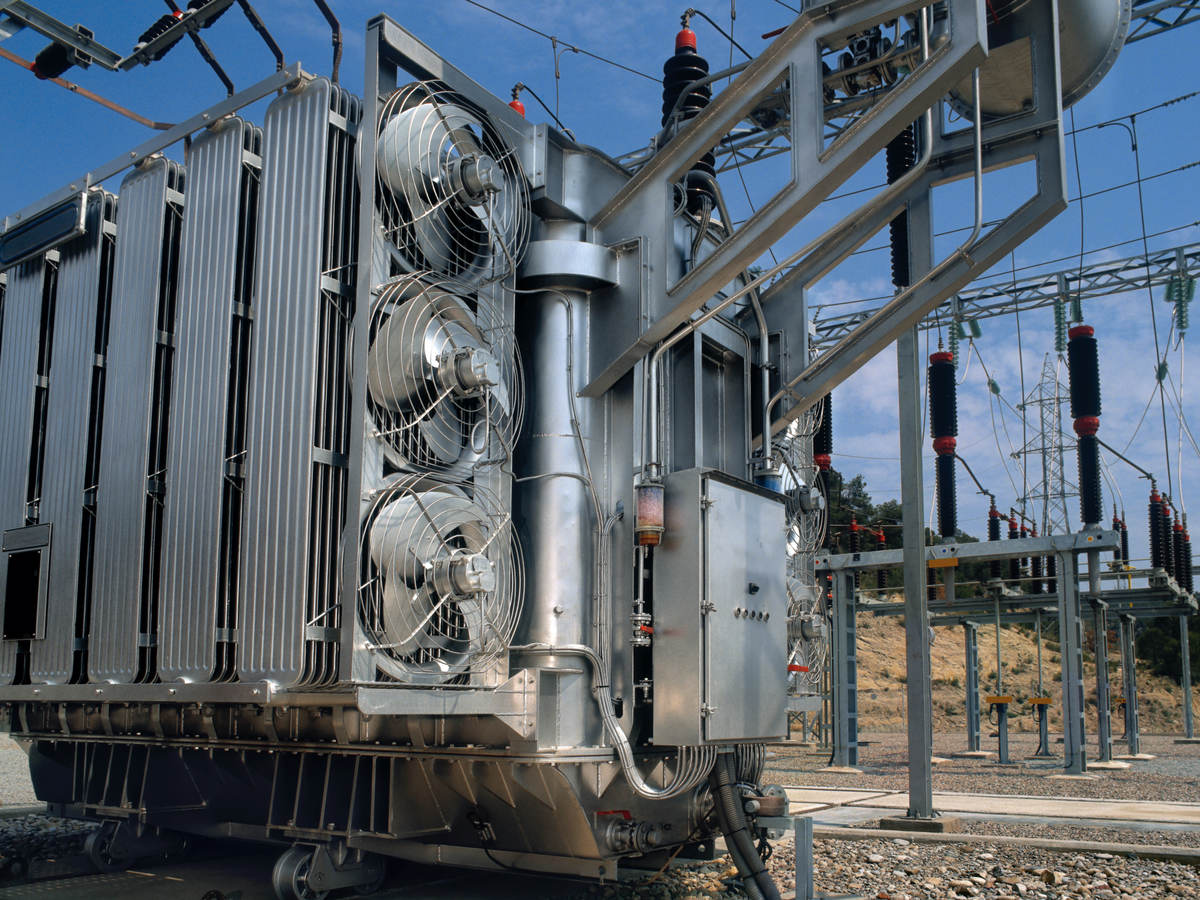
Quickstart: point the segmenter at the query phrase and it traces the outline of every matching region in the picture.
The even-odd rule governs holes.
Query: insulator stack
[[[875,570],[876,578],[876,586],[879,591],[883,591],[886,589],[887,575],[887,569],[880,567]],[[879,528],[872,533],[877,542],[876,549],[881,550],[885,548],[886,537],[882,528]]]
[[[957,429],[956,386],[953,354],[939,350],[930,356],[928,371],[928,383],[930,410],[930,424],[933,448],[936,454],[936,487],[939,533],[943,538],[953,538],[957,532],[956,511],[955,459]]]
[[[1175,576],[1177,582],[1182,588],[1186,580],[1187,562],[1184,552],[1184,530],[1177,516],[1172,527],[1172,536]]]
[[[1168,576],[1175,577],[1175,556],[1174,551],[1171,512],[1169,504],[1164,500],[1161,509],[1162,515],[1160,521],[1160,528],[1163,566]]]
[[[1150,548],[1150,562],[1151,568],[1164,568],[1162,545],[1161,521],[1162,517],[1162,502],[1159,494],[1156,489],[1152,489],[1149,501],[1148,529]]]
[[[987,528],[988,542],[998,542],[1001,538],[1001,514],[993,504],[989,510]],[[991,560],[989,564],[989,576],[993,579],[998,579],[1002,577],[1002,564],[1000,560]]]
[[[687,88],[694,82],[709,75],[709,62],[698,54],[695,32],[686,26],[676,35],[674,55],[667,59],[663,66],[662,125],[667,125],[674,109],[682,121],[694,117],[709,104],[712,94],[711,85]],[[709,178],[715,177],[715,158],[711,151],[700,157],[686,176],[687,192],[687,210],[693,214],[703,213],[705,205],[710,212],[717,201]]]
[[[1019,559],[1014,557],[1009,560],[1008,567],[1009,572],[1008,576],[1010,581],[1017,582],[1020,578],[1020,563]],[[1013,540],[1019,539],[1019,530],[1017,521],[1014,516],[1010,516],[1008,520],[1008,539]]]
[[[1047,579],[1046,584],[1048,593],[1053,594],[1057,593],[1057,581],[1056,577],[1057,571],[1057,558],[1053,555],[1046,556],[1046,569]]]
[[[1055,349],[1056,353],[1064,353],[1067,347],[1067,312],[1066,303],[1060,298],[1055,298],[1053,307],[1054,317]]]
[[[1029,557],[1019,559],[1020,570],[1023,576],[1028,576],[1031,572],[1031,561]],[[1026,539],[1029,535],[1029,531],[1023,522],[1019,526],[1019,535],[1021,539]]]
[[[1125,522],[1122,518],[1119,525],[1120,539],[1120,548],[1121,558],[1127,566],[1130,560],[1129,551],[1129,546],[1128,529]]]
[[[1043,593],[1044,588],[1044,584],[1042,580],[1043,572],[1043,557],[1035,555],[1029,559],[1030,570],[1030,574],[1032,578],[1031,588],[1031,592],[1037,594]],[[1033,526],[1031,533],[1032,537],[1037,538],[1038,534],[1036,526]]]
[[[914,125],[910,125],[888,143],[885,155],[886,173],[888,184],[893,183],[914,167],[917,157],[916,134]],[[910,266],[907,213],[902,211],[890,222],[890,242],[893,285],[898,288],[907,287],[910,283]]]
[[[1101,409],[1098,350],[1093,327],[1086,325],[1077,325],[1069,330],[1068,357],[1071,409],[1077,436],[1081,517],[1085,527],[1098,524],[1102,517],[1101,477],[1097,434]]]
[[[1183,542],[1184,558],[1183,587],[1190,593],[1194,592],[1192,550],[1190,539],[1190,534],[1187,529],[1186,520],[1186,514],[1183,521]]]
[[[820,402],[820,422],[813,439],[813,457],[814,465],[822,471],[828,471],[831,465],[832,443],[832,394],[826,394]]]
[[[1114,561],[1122,562],[1126,560],[1125,552],[1123,547],[1120,546],[1112,552]],[[1112,529],[1120,534],[1121,528],[1121,521],[1114,510],[1112,521]]]

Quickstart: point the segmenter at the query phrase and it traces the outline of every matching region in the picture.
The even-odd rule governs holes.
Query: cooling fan
[[[465,477],[476,466],[505,458],[520,419],[523,392],[512,330],[489,299],[470,296],[463,285],[425,275],[412,275],[389,282],[381,288],[372,311],[367,369],[371,433],[379,439],[393,468],[446,472]]]
[[[496,280],[514,271],[529,235],[529,204],[527,184],[516,152],[502,140],[491,120],[460,97],[433,83],[421,82],[397,90],[382,107],[376,153],[377,201],[385,234],[405,259],[407,269],[427,269],[471,284]]]
[[[829,649],[830,624],[828,616],[815,585],[806,583],[807,580],[788,575],[788,614],[789,680],[794,688],[819,684],[824,671]]]
[[[361,575],[359,597],[359,620],[378,669],[385,677],[412,684],[466,683],[471,672],[478,670],[509,646],[520,614],[521,572],[511,521],[497,501],[478,486],[470,490],[416,477],[395,480],[368,503],[361,527]]]

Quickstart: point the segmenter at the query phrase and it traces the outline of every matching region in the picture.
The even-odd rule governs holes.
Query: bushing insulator
[[[832,394],[826,394],[820,402],[821,411],[820,424],[814,436],[813,443],[814,458],[821,456],[830,457],[832,453]]]
[[[1001,537],[1001,513],[993,506],[989,512],[987,527],[988,542],[1000,541]],[[1003,569],[1002,564],[1000,560],[993,560],[989,562],[989,574],[990,578],[997,579],[1001,577]]]
[[[1119,528],[1120,536],[1120,548],[1121,558],[1127,565],[1129,560],[1129,546],[1128,529],[1125,522],[1121,519]]]
[[[1071,413],[1073,418],[1096,417],[1101,414],[1100,381],[1099,377],[1098,346],[1091,326],[1079,325],[1069,330],[1068,364],[1070,387]]]
[[[1148,531],[1150,547],[1150,560],[1152,568],[1163,568],[1161,520],[1162,520],[1162,505],[1160,497],[1156,490],[1152,490],[1148,506]]]
[[[895,287],[903,288],[911,284],[907,213],[903,211],[892,219],[889,225],[892,273],[892,280]],[[913,125],[909,125],[888,143],[885,154],[886,173],[888,184],[893,183],[906,173],[911,170],[917,159],[916,134]]]
[[[1009,559],[1008,568],[1008,576],[1011,581],[1018,581],[1020,577],[1020,563],[1019,558],[1013,558]],[[1017,521],[1014,517],[1010,517],[1008,521],[1008,539],[1015,540],[1019,538],[1019,529]]]
[[[1176,520],[1173,526],[1172,535],[1175,575],[1177,583],[1183,586],[1187,566],[1184,551],[1183,529],[1181,524]]]
[[[936,494],[938,509],[938,525],[940,537],[953,539],[957,531],[957,518],[955,476],[956,458],[952,455],[939,455],[936,459]]]
[[[683,121],[692,118],[709,104],[712,94],[711,84],[688,88],[692,83],[707,76],[709,72],[709,62],[697,53],[695,33],[688,28],[683,28],[676,37],[675,53],[663,64],[662,125],[666,126],[674,108]],[[692,167],[686,177],[688,211],[694,214],[701,212],[704,198],[708,198],[710,210],[715,204],[715,195],[707,176],[715,176],[715,158],[711,151],[702,156]]]
[[[1057,592],[1057,581],[1056,577],[1057,571],[1057,558],[1053,555],[1046,556],[1047,592],[1052,594]]]
[[[1080,502],[1081,518],[1085,526],[1098,524],[1102,520],[1103,510],[1098,439],[1093,435],[1084,435],[1079,437],[1077,443],[1078,455]]]
[[[1193,573],[1192,550],[1189,533],[1185,528],[1183,541],[1185,568],[1183,574],[1184,584],[1184,588],[1190,593],[1194,592]]]
[[[1033,556],[1030,561],[1030,573],[1033,580],[1031,584],[1031,592],[1037,594],[1043,593],[1044,588],[1044,584],[1042,580],[1044,568],[1044,558],[1040,556]]]
[[[956,383],[953,356],[948,352],[941,351],[931,355],[928,370],[928,382],[930,413],[930,433],[934,439],[957,436]]]
[[[1175,577],[1175,557],[1173,546],[1172,524],[1170,506],[1164,501],[1161,506],[1162,515],[1160,525],[1163,567],[1169,576]]]

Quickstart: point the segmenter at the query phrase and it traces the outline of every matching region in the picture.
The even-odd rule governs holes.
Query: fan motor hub
[[[441,560],[434,567],[434,585],[440,593],[464,597],[481,593],[489,593],[495,590],[497,582],[494,563],[483,554],[462,552]]]
[[[486,195],[498,193],[503,190],[504,184],[503,174],[497,162],[488,155],[471,155],[463,156],[453,164],[452,174],[454,182],[470,201],[477,202],[484,199]]]
[[[439,358],[438,367],[439,377],[445,387],[461,397],[477,393],[486,388],[498,385],[502,381],[499,363],[495,356],[486,350],[476,347],[461,347],[445,351]]]

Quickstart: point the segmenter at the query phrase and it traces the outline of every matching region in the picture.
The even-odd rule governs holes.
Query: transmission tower
[[[1044,535],[1066,533],[1071,530],[1068,513],[1067,499],[1078,495],[1078,487],[1067,479],[1064,467],[1064,435],[1062,425],[1062,405],[1069,400],[1069,390],[1059,377],[1060,360],[1053,354],[1046,353],[1040,380],[1023,400],[1022,407],[1025,411],[1037,410],[1037,428],[1020,452],[1027,457],[1038,457],[1041,461],[1041,480],[1033,483],[1021,502],[1042,510],[1040,526]]]

